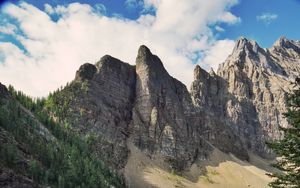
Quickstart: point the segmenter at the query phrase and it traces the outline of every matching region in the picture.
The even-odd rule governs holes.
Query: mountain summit
[[[194,71],[194,79],[189,92],[184,84],[169,75],[159,57],[151,53],[150,49],[143,45],[139,48],[135,67],[108,55],[104,56],[95,65],[87,63],[82,65],[76,73],[74,81],[49,96],[45,109],[58,123],[65,124],[69,126],[83,137],[93,137],[93,144],[90,150],[99,158],[109,164],[111,168],[124,175],[127,183],[131,187],[141,187],[147,182],[139,176],[146,168],[145,162],[167,171],[172,171],[185,176],[192,182],[203,174],[203,164],[218,155],[218,161],[230,159],[247,161],[251,163],[254,156],[272,160],[274,156],[264,143],[281,137],[279,126],[288,126],[288,122],[282,117],[287,105],[286,101],[288,93],[292,91],[292,81],[299,77],[300,67],[300,47],[299,42],[281,38],[269,49],[263,49],[254,41],[242,37],[237,41],[232,53],[224,63],[220,64],[217,72],[212,71],[208,73],[197,64]],[[0,85],[0,92],[6,91],[4,86]]]

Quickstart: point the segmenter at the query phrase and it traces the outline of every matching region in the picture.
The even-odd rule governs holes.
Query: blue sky
[[[296,0],[243,0],[236,6],[234,6],[231,10],[234,14],[240,16],[242,20],[242,23],[233,27],[230,26],[226,27],[227,31],[221,34],[220,37],[226,37],[232,39],[234,39],[240,36],[243,36],[254,39],[263,47],[270,47],[280,36],[284,36],[290,39],[300,39],[300,23],[298,19],[300,16],[300,1]],[[265,21],[259,21],[256,16],[262,15],[267,13],[277,15],[277,17],[269,23]]]
[[[299,24],[297,18],[300,18],[300,1],[298,0],[240,0],[239,3],[231,8],[231,12],[241,18],[241,23],[236,25],[232,25],[220,24],[226,31],[216,34],[219,39],[228,38],[234,40],[241,36],[244,36],[256,40],[262,47],[269,48],[281,35],[291,39],[299,39],[300,22]],[[84,3],[93,6],[99,4],[103,4],[106,9],[106,15],[111,16],[118,14],[129,19],[137,19],[142,14],[143,14],[141,6],[131,7],[126,4],[126,0],[83,0],[79,1],[69,0],[64,0],[60,1],[56,0],[49,1],[43,0],[27,0],[26,2],[32,4],[41,9],[44,9],[44,4],[48,3],[53,6],[58,5],[65,5],[76,2]],[[264,14],[276,15],[277,17],[269,21],[259,20],[257,17]],[[11,2],[16,3],[19,1],[3,1],[6,2]]]
[[[54,0],[50,1],[40,0],[26,0],[24,1],[1,1],[0,24],[0,82],[11,84],[33,96],[43,96],[72,80],[76,71],[80,65],[86,62],[95,63],[102,55],[109,54],[129,63],[134,64],[137,48],[142,44],[146,45],[161,58],[166,68],[170,74],[180,80],[189,87],[193,79],[192,71],[196,63],[208,70],[212,68],[216,70],[219,63],[222,63],[231,52],[234,46],[235,40],[241,36],[256,40],[263,48],[269,48],[281,36],[286,36],[287,38],[299,40],[300,23],[297,19],[300,18],[300,0],[160,0],[84,0],[80,1],[66,0],[62,1]]]

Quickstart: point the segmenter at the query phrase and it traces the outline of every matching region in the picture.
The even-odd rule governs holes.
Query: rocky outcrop
[[[191,93],[196,106],[202,106],[209,109],[213,116],[218,118],[223,126],[231,127],[235,134],[239,136],[247,150],[255,153],[263,157],[273,157],[264,142],[271,140],[278,139],[282,136],[278,127],[289,125],[282,115],[286,109],[286,98],[291,89],[291,83],[299,74],[299,57],[297,60],[297,55],[299,55],[298,47],[299,43],[295,41],[289,41],[284,38],[280,38],[271,49],[263,49],[254,41],[246,39],[242,37],[238,40],[232,53],[223,64],[220,65],[217,74],[211,75],[202,70],[202,76],[198,76],[192,85]],[[200,70],[199,66],[196,71]]]
[[[289,78],[293,80],[298,76],[299,76],[300,68],[299,70],[300,64],[300,43],[299,41],[289,40],[284,37],[280,37],[274,44],[270,49],[267,49],[267,52],[270,57],[273,61],[278,63],[281,68],[282,71],[284,76]]]
[[[88,148],[102,160],[110,165],[111,169],[126,173],[127,163],[135,163],[135,154],[140,154],[167,170],[171,170],[179,173],[184,172],[188,173],[202,161],[210,157],[213,150],[220,150],[226,153],[231,153],[243,160],[249,160],[249,152],[268,158],[274,157],[265,144],[266,141],[278,139],[282,136],[279,127],[290,126],[282,114],[286,111],[288,94],[293,90],[293,83],[300,75],[300,42],[281,37],[270,49],[263,49],[256,42],[242,37],[238,40],[232,53],[224,63],[220,64],[217,72],[211,71],[207,72],[197,65],[194,70],[194,79],[189,92],[184,84],[169,75],[160,59],[145,46],[139,48],[135,66],[130,65],[108,55],[104,56],[95,64],[84,63],[76,73],[75,80],[62,89],[51,94],[45,103],[44,110],[49,112],[50,116],[67,128],[71,127],[82,135],[89,144]],[[23,127],[27,127],[33,123],[36,130],[36,136],[45,143],[57,141],[47,128],[36,119],[34,114],[17,102],[15,98],[10,95],[6,87],[0,83],[0,106],[4,113],[22,115],[24,119],[31,123],[20,121]],[[39,187],[25,172],[19,174],[0,163],[0,186],[5,187]],[[14,144],[17,148],[21,155],[20,165],[27,166],[28,161],[34,157],[25,152],[31,145],[20,143],[4,129],[0,127],[0,145]],[[139,168],[139,164],[135,164],[130,170],[134,170],[135,167]],[[130,152],[132,158],[128,162]]]
[[[108,55],[100,59],[95,65],[89,64],[82,65],[76,74],[75,80],[61,91],[55,94],[57,105],[66,107],[66,114],[65,118],[60,120],[62,122],[67,122],[84,136],[91,137],[96,140],[94,151],[104,160],[108,162],[115,168],[119,169],[125,166],[128,153],[129,152],[126,145],[126,141],[129,136],[129,123],[131,122],[133,103],[134,105],[136,76],[135,67],[123,62]]]
[[[97,68],[93,65],[89,63],[86,63],[82,65],[76,73],[76,75],[75,79],[78,80],[91,80],[96,72],[97,72]]]
[[[224,152],[229,153],[229,152],[234,154],[240,158],[246,160],[248,159],[247,151],[245,146],[240,138],[237,133],[233,132],[231,127],[227,125],[226,118],[226,109],[225,105],[229,98],[233,98],[231,94],[227,91],[227,85],[225,80],[217,75],[213,70],[209,74],[204,70],[198,65],[197,65],[194,71],[194,80],[191,86],[191,94],[196,111],[192,123],[198,126],[200,130],[198,131],[200,135],[211,143],[216,147]]]
[[[34,181],[25,176],[21,175],[18,174],[9,169],[3,168],[0,165],[0,186],[3,188],[20,188],[18,187],[27,188],[37,188],[42,187],[34,182]]]
[[[189,118],[194,111],[191,98],[187,89],[183,84],[169,75],[165,69],[160,59],[151,53],[149,49],[145,46],[140,46],[136,60],[136,95],[135,104],[133,110],[133,123],[132,121],[134,144],[151,155],[159,154],[163,156],[171,162],[172,168],[182,171],[185,167],[194,162],[200,157],[204,158],[208,156],[210,146],[205,142],[197,132],[197,128]]]
[[[102,157],[111,162],[116,169],[121,169],[125,166],[129,152],[128,143],[132,143],[150,157],[161,156],[173,168],[179,171],[183,170],[208,157],[214,147],[228,153],[232,153],[242,159],[248,160],[248,150],[263,157],[273,157],[265,145],[265,141],[281,138],[279,126],[289,126],[282,115],[286,108],[286,98],[291,89],[291,81],[299,75],[299,42],[281,38],[271,49],[262,49],[256,42],[241,37],[237,42],[232,54],[228,58],[219,68],[216,74],[213,70],[209,73],[197,66],[194,71],[194,81],[189,92],[182,83],[169,75],[159,58],[155,55],[144,45],[139,48],[135,67],[109,56],[105,56],[95,65],[85,64],[77,71],[75,80],[68,86],[56,94],[62,103],[68,105],[64,121],[68,122],[77,130],[85,136],[95,135],[97,141],[94,150]],[[71,98],[67,103],[65,98]]]
[[[0,81],[0,95],[2,96],[7,95],[8,91],[6,87],[7,86],[2,85]]]

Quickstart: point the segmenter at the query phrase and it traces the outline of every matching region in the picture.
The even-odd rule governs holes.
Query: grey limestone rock
[[[282,137],[278,127],[288,125],[282,114],[287,107],[286,100],[288,93],[292,90],[291,83],[300,73],[299,42],[280,38],[271,49],[263,49],[254,41],[241,37],[237,42],[232,54],[219,67],[217,73],[212,70],[208,73],[199,66],[194,69],[194,79],[189,92],[184,84],[169,75],[160,59],[155,55],[144,45],[139,48],[135,67],[107,55],[94,65],[85,64],[77,71],[75,80],[61,91],[59,93],[72,98],[68,105],[65,119],[84,136],[95,135],[97,139],[94,150],[98,154],[112,163],[116,169],[122,169],[126,163],[129,150],[127,146],[128,142],[132,142],[142,151],[151,157],[162,156],[172,167],[180,171],[185,169],[200,160],[207,158],[213,149],[217,148],[225,152],[234,154],[242,159],[248,160],[248,150],[263,157],[273,157],[264,142]]]
[[[89,63],[86,63],[82,65],[76,73],[76,75],[75,79],[77,79],[86,80],[84,79],[90,80],[92,79],[97,70],[97,68],[93,65]]]
[[[8,91],[5,85],[1,84],[1,81],[0,83],[0,93],[3,94],[7,94]]]
[[[77,72],[75,80],[61,91],[57,95],[62,104],[67,104],[68,108],[65,119],[61,120],[63,122],[68,121],[73,128],[80,132],[85,137],[93,136],[96,140],[94,151],[102,158],[111,163],[113,167],[118,169],[125,166],[128,153],[128,150],[126,144],[127,137],[129,136],[129,124],[131,120],[133,104],[135,95],[135,79],[136,75],[135,71],[135,67],[130,65],[110,56],[106,55],[100,59],[101,60],[94,65],[88,64],[84,64]]]
[[[151,155],[158,154],[165,156],[167,160],[171,161],[174,168],[181,170],[196,160],[198,156],[208,156],[210,146],[204,142],[200,135],[196,132],[196,128],[189,118],[194,111],[192,101],[189,92],[183,84],[168,74],[159,58],[151,53],[147,47],[141,45],[136,60],[136,94],[135,105],[133,109],[133,134],[134,142],[138,147]]]
[[[282,136],[279,130],[279,126],[289,126],[283,115],[287,107],[286,101],[288,93],[292,90],[292,86],[291,82],[295,77],[299,76],[299,70],[300,66],[298,57],[299,53],[297,45],[295,41],[290,41],[284,38],[280,38],[271,49],[261,49],[256,42],[241,37],[237,42],[236,46],[232,53],[223,64],[219,65],[218,75],[226,81],[226,87],[231,96],[226,101],[226,115],[228,123],[243,140],[249,150],[264,157],[272,157],[272,155],[264,143],[271,140],[278,139]],[[283,51],[288,52],[283,54]]]

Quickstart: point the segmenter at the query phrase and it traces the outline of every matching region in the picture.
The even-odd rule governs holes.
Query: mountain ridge
[[[73,81],[62,89],[50,94],[43,108],[49,114],[59,123],[68,125],[83,137],[94,137],[94,143],[91,149],[97,157],[109,164],[111,168],[117,170],[127,178],[127,182],[132,182],[136,175],[126,175],[129,162],[133,153],[137,151],[154,161],[158,160],[167,171],[173,171],[183,175],[196,166],[209,159],[216,149],[226,154],[233,154],[242,160],[250,160],[252,153],[266,159],[274,159],[274,154],[266,147],[265,142],[281,138],[279,126],[289,126],[283,115],[287,106],[286,101],[288,94],[292,89],[292,81],[299,76],[300,69],[299,42],[281,38],[269,49],[263,49],[254,41],[241,37],[236,43],[234,50],[224,63],[220,64],[217,72],[212,71],[208,73],[198,65],[194,68],[194,80],[189,91],[183,83],[170,76],[159,57],[151,53],[150,49],[143,45],[139,48],[136,60],[136,65],[130,65],[108,55],[104,56],[95,64],[85,63],[78,70]],[[7,91],[5,86],[0,85],[0,91]]]

